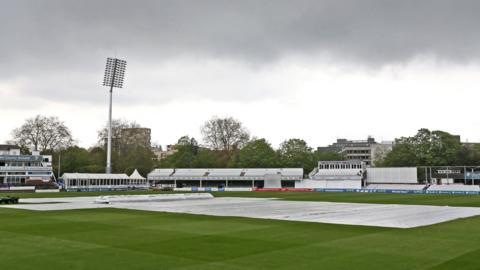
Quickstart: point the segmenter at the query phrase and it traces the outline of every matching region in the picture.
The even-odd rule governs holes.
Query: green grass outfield
[[[0,208],[0,269],[116,269],[336,269],[480,269],[480,216],[425,227],[410,229],[399,229],[254,219],[230,217],[219,217],[114,209],[99,209],[41,212]],[[480,196],[346,193],[240,192],[216,192],[214,196],[275,197],[290,200],[346,202],[418,204],[466,206],[480,206]],[[65,196],[96,196],[108,194],[151,194],[159,192],[123,192],[93,193],[40,193],[0,194],[0,196],[44,197]]]
[[[0,269],[32,269],[36,270],[69,269],[218,269],[389,269],[480,269],[480,217],[469,218],[416,229],[396,229],[254,219],[192,215],[113,209],[99,209],[41,212],[0,208]]]

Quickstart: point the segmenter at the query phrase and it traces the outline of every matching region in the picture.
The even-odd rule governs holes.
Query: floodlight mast
[[[115,58],[107,58],[107,62],[105,71],[105,75],[103,85],[110,87],[109,94],[109,108],[108,129],[107,150],[106,173],[111,173],[111,155],[112,133],[112,105],[113,87],[122,88],[126,63],[126,61]]]

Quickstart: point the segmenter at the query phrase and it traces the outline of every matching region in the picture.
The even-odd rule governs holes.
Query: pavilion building
[[[149,186],[146,178],[140,175],[136,169],[129,177],[127,174],[111,174],[99,173],[95,174],[85,173],[64,173],[62,176],[64,189],[68,191],[108,191],[121,190],[144,189],[148,189]]]

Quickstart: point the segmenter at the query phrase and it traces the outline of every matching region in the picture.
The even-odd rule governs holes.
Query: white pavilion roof
[[[116,174],[96,173],[64,173],[62,176],[63,179],[124,179],[126,180],[131,179],[128,175],[124,174]]]
[[[141,176],[137,170],[136,168],[132,174],[131,174],[129,178],[131,179],[138,180],[142,180],[146,179],[145,177]]]

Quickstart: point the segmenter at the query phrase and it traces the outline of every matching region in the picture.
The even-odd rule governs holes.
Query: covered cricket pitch
[[[439,206],[413,205],[381,204],[293,201],[280,200],[272,198],[247,198],[227,197],[221,198],[205,197],[206,194],[189,194],[186,199],[180,194],[173,195],[148,195],[110,196],[111,203],[98,203],[98,198],[90,197],[62,198],[41,198],[21,199],[20,202],[26,204],[2,206],[4,207],[31,210],[58,210],[104,208],[112,208],[177,213],[217,216],[226,216],[281,220],[368,226],[399,228],[411,228],[435,224],[457,219],[480,215],[480,208]]]

